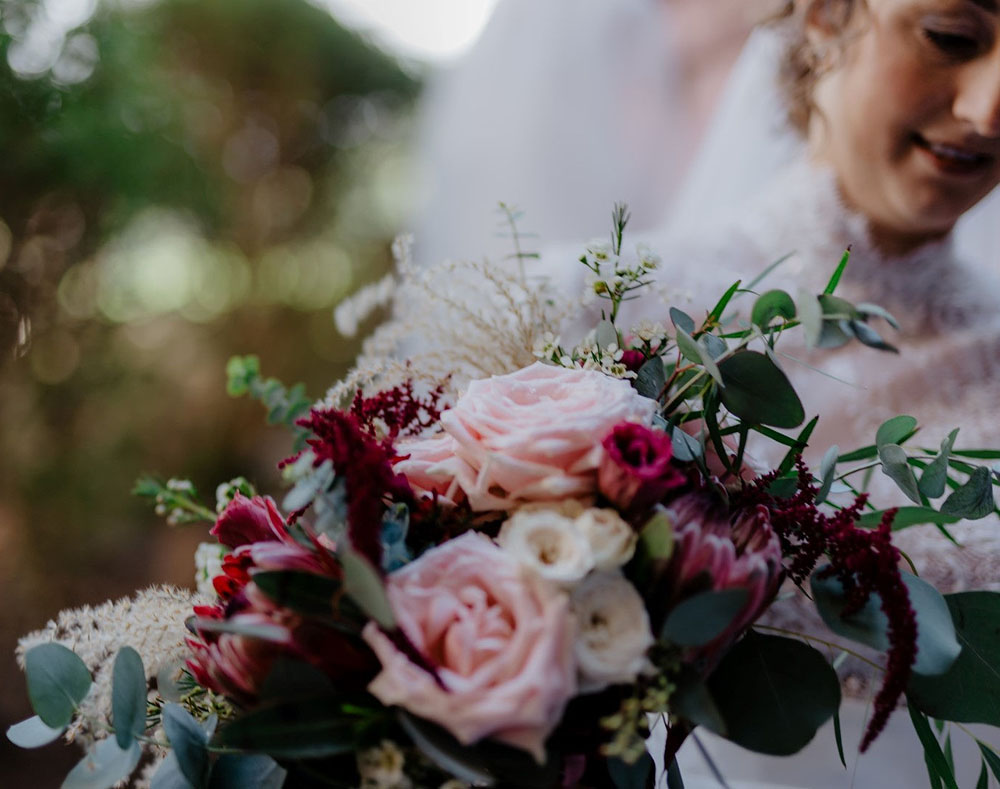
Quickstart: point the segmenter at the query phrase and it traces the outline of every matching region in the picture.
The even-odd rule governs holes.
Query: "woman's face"
[[[960,216],[1000,183],[1000,0],[866,0],[854,13],[840,57],[816,85],[809,138],[814,157],[833,166],[845,200],[869,219],[875,239],[889,252],[901,252],[949,231]],[[845,31],[828,32],[820,20],[812,20],[809,30],[812,39],[835,47]]]

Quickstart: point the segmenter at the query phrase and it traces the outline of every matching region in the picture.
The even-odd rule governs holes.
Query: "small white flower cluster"
[[[334,318],[335,326],[343,337],[355,337],[360,324],[376,310],[389,304],[395,294],[397,286],[397,281],[394,274],[388,274],[378,281],[366,286],[350,297],[342,301],[334,310]]]
[[[642,319],[638,324],[632,327],[631,332],[632,336],[650,345],[656,345],[661,343],[669,337],[666,328],[659,322],[652,322],[647,319]]]
[[[400,748],[391,740],[384,740],[377,746],[357,753],[357,765],[361,780],[361,789],[411,789],[412,783],[404,773],[405,757]]]
[[[198,544],[194,557],[196,569],[195,577],[198,593],[211,596],[215,594],[212,580],[217,576],[222,574],[222,565],[224,556],[228,553],[228,548],[218,543],[206,543]]]
[[[168,525],[176,525],[183,522],[186,516],[185,510],[179,506],[169,510],[164,495],[159,493],[156,497],[154,512],[161,517],[166,517]],[[168,491],[187,497],[192,496],[196,493],[193,485],[189,480],[172,478],[167,481],[165,486]]]
[[[555,336],[551,333],[544,334],[536,344],[533,352],[535,357],[569,369],[582,369],[599,371],[614,378],[625,379],[634,379],[638,375],[629,369],[621,362],[625,352],[615,343],[602,347],[597,343],[596,332],[591,331],[580,344],[568,352],[561,347],[561,338]]]
[[[574,646],[581,688],[586,692],[597,691],[612,684],[633,682],[639,674],[653,671],[646,654],[654,642],[645,605],[635,588],[619,571],[634,555],[637,538],[634,530],[615,510],[587,507],[574,499],[556,503],[528,505],[516,510],[501,528],[497,541],[526,568],[548,581],[567,589],[577,625]]]
[[[613,245],[606,241],[598,239],[587,243],[582,261],[591,272],[587,278],[588,297],[595,295],[615,301],[620,301],[630,292],[649,283],[646,278],[661,265],[661,258],[657,255],[645,244],[638,244],[635,249],[636,254],[633,260],[624,260],[616,253]]]

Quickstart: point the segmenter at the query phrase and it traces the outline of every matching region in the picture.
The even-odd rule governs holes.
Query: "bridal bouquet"
[[[832,446],[814,475],[800,458],[814,428],[774,352],[781,335],[798,327],[812,346],[833,347],[853,340],[892,351],[869,321],[893,318],[873,305],[854,305],[834,295],[846,255],[823,294],[791,294],[735,283],[700,320],[670,308],[670,325],[619,326],[622,303],[643,293],[660,261],[648,250],[622,251],[626,212],[618,208],[610,243],[591,244],[582,258],[591,298],[603,300],[602,321],[570,347],[552,334],[552,302],[523,273],[529,257],[519,253],[517,274],[451,263],[444,273],[452,280],[470,271],[495,290],[496,323],[429,283],[432,276],[404,267],[404,286],[432,291],[465,315],[455,331],[494,333],[496,342],[480,355],[440,337],[433,355],[377,365],[372,344],[360,369],[318,405],[262,376],[253,356],[229,363],[230,392],[261,398],[273,419],[297,430],[299,452],[281,463],[291,486],[280,506],[242,479],[220,486],[215,511],[203,506],[189,482],[141,480],[138,491],[176,522],[210,519],[217,544],[199,550],[200,596],[158,587],[125,601],[69,612],[20,643],[34,717],[10,728],[8,738],[28,748],[65,736],[88,749],[63,786],[105,788],[129,778],[147,753],[141,779],[153,787],[647,787],[655,773],[650,743],[671,787],[683,786],[673,754],[699,725],[754,751],[779,755],[797,752],[838,712],[842,690],[834,666],[849,654],[871,663],[883,676],[861,749],[867,748],[905,695],[935,785],[955,787],[952,766],[929,719],[997,723],[1000,595],[980,591],[946,596],[903,568],[891,532],[918,523],[948,524],[995,513],[993,470],[976,462],[999,454],[955,452],[953,432],[936,451],[902,448],[918,427],[905,415],[884,423],[872,445],[846,453]],[[832,634],[794,633],[767,622],[783,587],[815,607]],[[913,505],[879,510],[854,479],[877,466],[897,484]],[[760,470],[745,452],[752,433],[785,446],[783,462]],[[1000,756],[983,743],[983,773],[1000,770]],[[475,375],[475,365],[494,365],[494,375]]]

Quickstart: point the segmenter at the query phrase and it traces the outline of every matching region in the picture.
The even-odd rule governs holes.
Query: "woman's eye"
[[[974,37],[968,35],[932,29],[925,29],[924,34],[927,40],[936,48],[944,54],[954,57],[971,57],[978,53],[979,43]]]

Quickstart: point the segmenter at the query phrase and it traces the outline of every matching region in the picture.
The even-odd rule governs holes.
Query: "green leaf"
[[[62,789],[109,789],[132,773],[138,763],[142,753],[139,743],[133,740],[127,748],[120,748],[115,737],[108,737],[99,741],[77,765],[68,774],[61,785]]]
[[[992,479],[990,470],[983,465],[975,469],[966,483],[951,493],[941,506],[941,511],[950,515],[955,515],[965,519],[974,520],[985,518],[993,513],[995,506],[995,502],[992,489]]]
[[[948,765],[939,743],[933,733],[925,716],[920,713],[911,703],[908,707],[911,720],[923,748],[929,770],[936,773],[948,789],[958,789],[954,776]]]
[[[176,753],[171,751],[161,763],[150,783],[150,789],[197,789],[185,777],[180,768]]]
[[[927,676],[940,675],[953,666],[961,651],[947,603],[934,587],[911,573],[901,572],[916,617],[917,629],[917,658],[912,671]],[[880,651],[888,650],[890,643],[888,635],[889,623],[881,608],[882,600],[878,593],[872,593],[864,606],[849,617],[842,616],[846,601],[843,586],[836,576],[822,577],[825,567],[814,573],[810,581],[814,602],[825,624],[837,634],[872,647]]]
[[[754,303],[751,313],[751,321],[765,330],[772,320],[779,316],[787,320],[794,319],[797,314],[795,304],[790,295],[782,290],[770,290],[761,295]]]
[[[20,748],[31,749],[46,745],[58,739],[65,730],[65,727],[53,728],[48,726],[36,715],[21,722],[8,727],[6,734],[9,741]]]
[[[85,664],[74,652],[59,643],[47,643],[36,646],[27,652],[25,658],[25,670],[27,677],[28,693],[33,709],[45,724],[51,728],[61,728],[69,724],[76,709],[86,696],[92,684],[92,678]]]
[[[633,386],[639,394],[654,400],[658,399],[666,382],[666,378],[663,361],[660,357],[655,356],[646,360],[639,370]]]
[[[899,445],[890,443],[880,447],[879,452],[882,473],[889,477],[906,496],[918,505],[922,503],[915,475],[912,468],[909,464],[906,452]]]
[[[895,329],[900,331],[900,325],[893,315],[883,308],[877,305],[869,303],[859,303],[854,306],[858,313],[865,317],[878,317],[883,319]]]
[[[693,461],[702,456],[704,452],[701,442],[695,437],[690,435],[679,427],[674,427],[671,432],[671,442],[673,454],[676,459],[681,462],[688,462]]]
[[[804,290],[799,290],[797,301],[798,315],[804,331],[804,337],[807,347],[812,348],[818,347],[819,340],[823,329],[823,312],[818,297]]]
[[[112,703],[113,720],[116,740],[120,748],[127,749],[137,736],[145,732],[147,686],[145,672],[141,658],[137,652],[130,647],[126,646],[120,649],[115,659],[113,670]]]
[[[396,622],[380,575],[366,558],[344,545],[337,553],[344,572],[344,589],[364,612],[382,627],[389,630],[395,628]]]
[[[652,560],[665,561],[670,559],[674,550],[674,535],[671,520],[665,511],[659,509],[646,523],[639,534],[639,544],[644,556]]]
[[[284,700],[264,704],[221,727],[215,737],[213,745],[247,751],[263,752],[277,758],[318,758],[353,752],[357,749],[363,728],[373,718],[366,709],[347,704],[342,697],[318,695],[299,700]]]
[[[976,742],[979,747],[985,762],[989,767],[995,778],[1000,782],[1000,756],[989,746],[977,740]]]
[[[703,348],[708,353],[712,360],[716,360],[728,351],[728,347],[724,339],[708,332],[699,337],[699,343]]]
[[[210,789],[281,789],[287,776],[287,771],[270,757],[262,754],[252,755],[242,755],[228,754],[220,757],[213,766],[209,785]]]
[[[922,494],[932,499],[942,496],[945,492],[947,480],[948,462],[959,431],[956,427],[942,442],[939,453],[934,459],[924,470],[919,481],[919,489]]]
[[[728,739],[749,750],[774,755],[789,755],[797,752],[812,740],[816,732],[838,709],[840,702],[840,685],[836,674],[820,652],[798,640],[759,634],[751,630],[725,657],[708,680],[709,689],[726,725]]]
[[[703,727],[721,736],[725,736],[726,724],[706,685],[697,676],[693,671],[689,670],[677,680],[676,687],[670,698],[671,712],[689,723]]]
[[[676,330],[676,341],[681,354],[688,360],[697,364],[702,364],[702,350],[692,336],[680,329]]]
[[[748,598],[748,590],[741,588],[711,590],[694,595],[675,606],[668,615],[661,632],[661,638],[666,641],[684,647],[702,646],[711,642],[721,635],[744,609]]]
[[[675,757],[671,762],[667,770],[667,774],[666,779],[667,789],[684,789],[684,784],[681,772]]]
[[[331,616],[334,612],[334,597],[341,589],[341,583],[333,578],[309,572],[288,570],[290,571],[261,571],[253,574],[252,581],[266,596],[279,605],[305,615],[322,616]]]
[[[735,415],[745,422],[781,428],[792,428],[801,424],[806,416],[797,394],[785,375],[765,354],[749,351],[741,351],[722,361],[718,366],[725,386],[720,393],[721,402]]]
[[[849,261],[851,252],[849,247],[845,251],[842,257],[823,291],[825,295],[833,294],[838,286]]]
[[[171,747],[176,757],[179,768],[186,780],[196,789],[200,789],[206,785],[209,767],[206,734],[195,719],[180,705],[168,702],[163,708],[162,717],[163,727]]]
[[[896,353],[898,353],[898,348],[884,340],[878,332],[860,320],[851,320],[841,324],[841,328],[845,329],[863,344],[876,349]]]
[[[917,421],[914,417],[906,415],[900,415],[885,421],[878,429],[876,435],[876,446],[879,450],[886,445],[902,443],[916,432]]]
[[[524,750],[504,745],[495,741],[483,740],[471,746],[463,746],[449,732],[427,721],[400,710],[398,714],[399,723],[418,748],[437,765],[453,776],[474,786],[489,787],[493,786],[514,787],[521,789],[549,789],[556,785],[560,772],[559,759],[550,759],[541,766]]]
[[[716,322],[721,320],[725,310],[731,300],[740,287],[741,281],[737,280],[734,284],[730,286],[724,294],[712,309],[709,314],[706,322]]]
[[[272,700],[326,696],[332,695],[335,689],[330,677],[311,664],[287,657],[278,657],[261,686],[260,695],[261,700]]]
[[[226,633],[245,636],[278,643],[284,643],[288,641],[288,630],[281,625],[260,623],[248,623],[231,620],[220,620],[205,618],[192,617],[187,620],[186,624],[192,631],[199,632]]]
[[[961,519],[956,516],[945,514],[931,508],[914,506],[899,507],[893,522],[892,530],[897,531],[911,526],[926,524],[949,525],[957,522]],[[860,527],[873,528],[879,524],[886,510],[877,510],[864,513],[856,522]]]
[[[816,497],[816,503],[819,504],[825,501],[831,489],[836,471],[837,459],[839,455],[839,446],[833,445],[825,453],[820,465],[820,478],[821,482]]]
[[[644,752],[640,758],[633,764],[629,764],[617,758],[612,757],[607,760],[608,771],[616,789],[644,789],[654,769],[654,763],[648,752]]]
[[[249,392],[249,383],[260,375],[260,365],[258,356],[248,355],[246,356],[235,356],[230,358],[226,366],[227,382],[227,393],[233,397],[239,397]]]
[[[695,321],[689,315],[677,308],[671,306],[669,313],[671,321],[675,328],[683,331],[689,335],[693,334],[696,329]]]
[[[779,474],[782,475],[791,470],[794,464],[796,456],[800,454],[807,446],[813,432],[818,422],[819,417],[815,416],[810,420],[792,443],[789,450],[784,457],[778,468]]]
[[[839,709],[833,716],[835,740],[839,758],[842,764],[845,768],[847,767],[844,749]]]
[[[981,764],[981,771],[976,785],[976,789],[989,789],[989,774],[985,760],[983,760]]]
[[[958,658],[946,673],[934,677],[912,676],[907,692],[908,698],[919,710],[935,718],[965,723],[985,723],[1000,727],[1000,629],[997,624],[1000,620],[1000,592],[976,591],[945,596],[962,650]]]
[[[601,320],[596,328],[595,335],[596,341],[601,349],[605,350],[609,345],[620,346],[620,341],[617,330],[612,322],[605,320]]]

